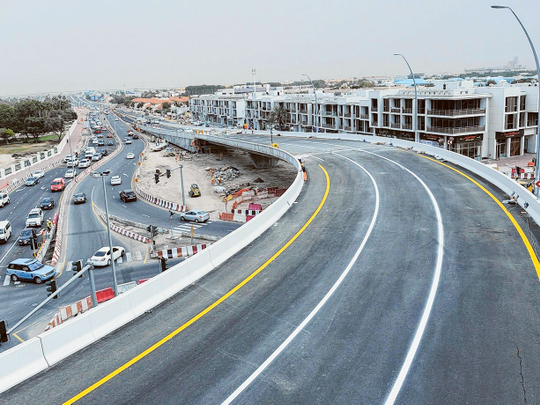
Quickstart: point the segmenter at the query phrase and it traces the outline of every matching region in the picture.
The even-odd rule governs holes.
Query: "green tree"
[[[5,143],[9,143],[9,140],[15,136],[15,134],[13,130],[4,128],[0,128],[0,136],[7,142]]]
[[[15,110],[12,105],[0,103],[0,128],[13,128],[15,124],[16,121]]]
[[[169,102],[165,102],[163,103],[162,104],[162,109],[163,111],[167,111],[170,110],[171,107],[171,103]]]
[[[289,113],[282,104],[277,104],[274,108],[270,113],[268,120],[269,124],[278,126],[279,130],[283,130],[284,127],[288,124],[289,120]]]

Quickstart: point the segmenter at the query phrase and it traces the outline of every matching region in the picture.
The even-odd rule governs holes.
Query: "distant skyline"
[[[481,0],[421,0],[372,2],[345,0],[326,1],[320,0],[259,2],[246,0],[193,2],[182,0],[153,3],[138,0],[81,2],[61,0],[51,0],[47,2],[0,0],[3,15],[0,40],[0,52],[3,62],[0,71],[0,97],[39,93],[81,91],[98,89],[167,88],[201,84],[232,84],[252,81],[252,67],[257,69],[256,81],[301,81],[305,72],[314,80],[386,75],[407,75],[409,70],[402,59],[394,56],[394,51],[404,54],[415,72],[434,73],[459,73],[471,68],[503,65],[517,56],[520,64],[531,70],[535,69],[533,55],[522,29],[509,10],[491,10],[491,4],[504,4],[513,8],[527,29],[535,46],[540,52],[540,26],[537,22],[540,11],[540,0],[530,0],[501,2]]]

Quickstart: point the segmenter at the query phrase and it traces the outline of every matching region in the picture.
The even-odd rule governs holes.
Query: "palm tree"
[[[274,108],[270,113],[268,121],[271,125],[277,125],[279,128],[279,130],[283,130],[283,127],[285,127],[289,120],[289,115],[288,111],[284,108],[283,104],[277,104]]]

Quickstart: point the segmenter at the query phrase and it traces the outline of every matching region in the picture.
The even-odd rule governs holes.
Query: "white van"
[[[0,221],[0,242],[5,243],[6,243],[11,236],[12,232],[12,229],[11,224],[9,220],[3,220],[5,221]]]

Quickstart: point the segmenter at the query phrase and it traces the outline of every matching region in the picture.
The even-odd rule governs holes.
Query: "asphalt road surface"
[[[79,403],[308,403],[406,403],[540,403],[540,360],[538,356],[539,314],[539,277],[524,239],[537,246],[538,228],[515,206],[496,203],[508,198],[498,190],[472,176],[422,156],[388,147],[345,141],[298,140],[282,138],[279,146],[306,157],[309,179],[296,203],[271,229],[221,267],[158,308],[49,370],[1,395],[0,399],[9,404],[58,403],[70,400],[82,392]],[[186,323],[225,295],[255,271],[256,276],[186,328]],[[144,352],[144,356],[127,367],[126,363]],[[285,250],[279,250],[295,237]],[[515,227],[523,229],[523,238]]]

